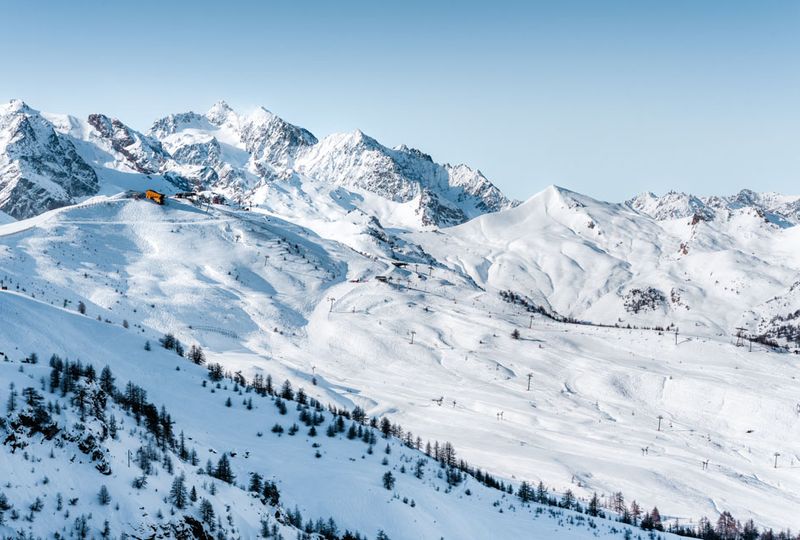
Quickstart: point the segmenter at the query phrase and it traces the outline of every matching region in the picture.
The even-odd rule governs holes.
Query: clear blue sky
[[[510,195],[522,199],[553,183],[608,200],[621,200],[646,189],[661,192],[671,188],[702,194],[735,192],[742,187],[800,193],[800,1],[626,1],[476,2],[288,1],[168,2],[12,1],[0,0],[0,101],[20,97],[37,109],[81,115],[104,111],[144,131],[154,119],[171,112],[206,109],[220,97],[243,111],[259,104],[319,135],[359,128],[388,145],[406,143],[426,151],[439,161],[464,162],[479,168]]]

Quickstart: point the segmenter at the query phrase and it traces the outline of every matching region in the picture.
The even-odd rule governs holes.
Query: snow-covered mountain
[[[268,206],[268,198],[251,195],[268,186],[316,184],[305,189],[317,189],[321,186],[346,189],[356,193],[376,195],[394,206],[410,205],[414,216],[407,226],[447,226],[457,224],[484,213],[497,211],[514,205],[480,172],[463,165],[440,165],[420,151],[403,146],[391,150],[360,131],[331,135],[320,141],[308,131],[287,122],[262,107],[248,115],[239,115],[223,102],[218,102],[207,114],[187,113],[172,115],[155,122],[149,133],[164,142],[178,162],[186,168],[182,172],[197,179],[206,189],[224,189],[230,198]],[[361,210],[381,218],[386,217],[382,209],[362,204]]]
[[[652,193],[643,193],[626,202],[631,207],[660,221],[681,218],[692,218],[708,220],[717,219],[730,219],[742,211],[754,211],[767,221],[782,226],[797,225],[800,221],[800,196],[790,196],[773,193],[759,193],[745,189],[735,195],[702,197],[672,191],[662,196],[657,196]]]
[[[307,130],[291,124],[261,107],[249,114],[238,114],[224,102],[218,102],[205,114],[191,112],[171,115],[156,121],[146,136],[118,120],[99,113],[82,120],[68,115],[39,113],[18,100],[0,109],[0,209],[17,218],[29,217],[98,193],[112,194],[120,189],[158,189],[169,193],[191,189],[216,192],[242,204],[259,204],[270,207],[264,191],[275,190],[287,193],[298,186],[301,199],[310,191],[346,189],[361,199],[358,209],[380,220],[400,221],[404,227],[452,226],[484,213],[497,211],[514,205],[480,172],[463,165],[439,165],[423,152],[402,146],[392,150],[360,132],[332,135],[320,141]]]
[[[78,197],[96,194],[99,185],[96,173],[80,156],[70,138],[55,131],[52,125],[37,111],[16,100],[0,107],[0,210],[17,219],[28,218],[50,209],[74,203]]]
[[[219,102],[209,112],[169,115],[144,134],[100,113],[86,118],[39,113],[16,101],[0,115],[0,194],[0,406],[0,524],[0,535],[79,535],[84,525],[97,537],[108,520],[112,536],[253,537],[260,533],[329,538],[375,537],[380,529],[391,538],[632,537],[649,535],[628,524],[633,500],[648,510],[658,505],[665,528],[696,530],[703,514],[726,529],[730,514],[760,526],[797,528],[800,417],[796,394],[800,340],[800,198],[743,191],[734,196],[642,195],[624,203],[607,203],[553,185],[520,204],[507,200],[483,175],[465,166],[440,165],[416,149],[386,147],[360,132],[317,138],[261,108],[246,116]],[[226,195],[229,204],[194,205],[171,197],[163,207],[128,194],[150,187],[170,193],[192,189]],[[172,492],[180,476],[187,493],[194,487],[198,499],[179,509]],[[594,492],[607,519],[585,514]],[[232,483],[218,477],[223,454],[236,478]],[[203,349],[205,366],[188,361],[192,344]],[[100,371],[107,364],[117,383],[103,389]],[[522,481],[547,491],[529,502]],[[280,398],[282,381],[289,380],[296,400]],[[83,192],[74,188],[83,173],[94,179]],[[251,472],[260,474],[260,494],[250,491]],[[106,484],[110,505],[97,499],[100,484]],[[262,386],[271,375],[272,393]]]

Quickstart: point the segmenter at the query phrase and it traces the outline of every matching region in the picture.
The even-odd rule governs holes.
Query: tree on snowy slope
[[[523,481],[520,486],[517,494],[520,499],[523,503],[527,503],[534,499],[534,492],[530,485],[527,481]]]
[[[181,474],[174,479],[171,486],[169,497],[170,502],[178,509],[186,508],[188,496],[185,484],[185,477]]]
[[[387,471],[382,478],[382,482],[385,489],[390,490],[394,489],[395,483],[395,478],[391,471]]]
[[[196,345],[191,345],[188,355],[189,360],[198,365],[203,365],[205,362],[205,356],[203,351],[200,347]]]
[[[235,476],[231,468],[229,460],[227,454],[223,454],[220,458],[217,465],[212,474],[212,475],[220,480],[230,484],[234,482]]]
[[[163,348],[170,350],[174,350],[176,343],[176,339],[174,335],[170,333],[166,333],[163,337],[159,339],[159,342]]]

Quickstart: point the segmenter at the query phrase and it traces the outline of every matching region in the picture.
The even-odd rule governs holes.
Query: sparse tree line
[[[523,503],[533,502],[553,507],[571,510],[594,517],[611,519],[649,531],[667,532],[686,537],[708,540],[800,540],[800,535],[794,535],[789,531],[759,530],[751,520],[742,523],[734,519],[729,512],[723,512],[715,523],[704,516],[695,526],[664,522],[656,506],[648,513],[634,500],[627,506],[622,492],[613,493],[609,506],[614,515],[603,510],[596,493],[588,502],[581,502],[569,489],[560,495],[550,492],[541,481],[535,488],[527,482],[523,482],[515,493]],[[357,406],[351,411],[328,404],[327,410],[335,416],[326,431],[328,437],[345,432],[348,439],[359,439],[373,447],[376,442],[374,431],[379,431],[383,438],[393,437],[409,448],[421,451],[439,463],[449,486],[457,486],[467,474],[487,487],[514,494],[514,485],[502,481],[461,459],[456,459],[456,452],[451,442],[428,441],[423,445],[422,439],[385,417],[369,417],[363,409]],[[238,385],[264,396],[274,396],[276,406],[284,415],[286,408],[284,401],[296,401],[301,409],[300,419],[313,429],[322,422],[322,406],[320,402],[307,396],[301,387],[295,392],[287,379],[277,389],[271,376],[255,375],[251,383],[247,383],[242,374],[226,372],[219,364],[208,365],[210,379],[215,382],[226,378]],[[383,486],[392,490],[395,478],[389,472],[382,477]],[[423,462],[416,465],[415,476],[422,478]],[[273,432],[283,432],[283,427],[277,426],[280,430],[273,427]],[[352,421],[348,429],[345,420]],[[308,412],[309,407],[316,412]]]
[[[671,324],[665,327],[659,325],[651,326],[640,326],[628,324],[623,326],[618,323],[613,324],[606,324],[587,321],[577,319],[549,311],[543,307],[536,304],[527,297],[511,290],[504,290],[499,293],[501,299],[508,303],[520,306],[527,312],[539,314],[555,322],[604,328],[614,328],[651,330],[661,332],[670,331],[676,328]]]
[[[129,381],[121,391],[115,385],[115,379],[108,365],[98,375],[91,364],[82,365],[80,361],[63,360],[54,354],[50,360],[49,391],[67,397],[84,422],[88,417],[97,419],[103,427],[101,439],[117,437],[118,426],[114,415],[106,416],[107,400],[112,400],[146,430],[152,439],[135,452],[135,462],[143,472],[132,485],[139,490],[144,488],[156,462],[172,476],[174,469],[170,454],[175,452],[181,461],[198,466],[196,450],[187,448],[183,433],[175,434],[173,420],[163,406],[159,408],[147,400],[147,391]],[[515,494],[524,505],[531,502],[570,510],[596,517],[612,519],[650,531],[664,531],[687,537],[711,540],[800,540],[789,532],[760,531],[751,520],[743,524],[724,511],[715,522],[703,517],[695,527],[664,523],[657,508],[647,513],[634,501],[627,505],[621,491],[612,496],[609,506],[613,516],[601,509],[596,493],[588,503],[581,503],[569,489],[561,495],[550,493],[541,481],[535,488],[527,482],[522,482]],[[423,443],[421,438],[385,417],[369,417],[362,408],[356,407],[351,411],[328,404],[327,410],[333,415],[325,434],[332,437],[342,433],[349,440],[359,439],[369,446],[369,454],[377,442],[376,432],[386,439],[393,437],[407,447],[421,451],[440,464],[449,487],[458,486],[467,474],[485,486],[513,495],[514,487],[456,457],[456,451],[451,443],[438,441]],[[245,391],[271,397],[280,414],[287,414],[286,402],[296,402],[300,421],[308,427],[310,436],[317,436],[316,427],[325,423],[324,406],[301,388],[295,391],[288,379],[276,388],[271,376],[257,374],[249,384],[240,373],[231,374],[216,363],[207,366],[209,379],[217,383],[226,378]],[[45,404],[43,396],[33,388],[24,388],[20,396],[12,383],[6,405],[9,413],[17,412],[12,421],[29,429],[29,435],[41,434],[46,438],[55,436],[59,429],[51,414],[61,414],[61,406],[58,401]],[[295,517],[300,512],[296,510],[285,515],[287,522],[304,530],[308,535],[318,534],[329,540],[349,540],[363,537],[346,531],[341,537],[330,525],[332,520],[303,522]],[[263,504],[278,505],[281,496],[275,483],[255,472],[250,474],[249,486],[241,486],[260,498]],[[177,508],[189,506],[198,501],[195,486],[187,493],[184,475],[178,475],[173,482],[168,501]],[[235,485],[235,477],[227,453],[223,453],[215,465],[209,461],[199,471],[215,479]],[[211,531],[220,525],[211,503],[203,498],[197,507],[202,520]],[[381,479],[383,486],[390,490],[394,488],[395,477],[388,471]],[[423,477],[425,460],[418,460],[412,473],[419,479]],[[0,495],[0,519],[4,511],[7,501]],[[284,429],[276,423],[272,431],[281,434]],[[6,429],[6,418],[0,418],[0,429]],[[296,424],[289,428],[290,435],[298,431]],[[195,358],[203,356],[198,346]],[[98,468],[101,473],[108,474],[112,471]],[[215,494],[213,481],[208,489]],[[268,532],[274,528],[267,525],[263,528]],[[107,499],[101,492],[99,499]]]
[[[176,474],[172,456],[176,454],[180,461],[198,467],[197,451],[187,447],[183,431],[176,435],[172,418],[163,406],[159,408],[148,400],[146,390],[130,381],[121,389],[117,388],[111,369],[107,365],[98,375],[93,366],[53,355],[50,360],[49,382],[42,376],[41,388],[68,400],[82,422],[97,421],[100,443],[108,438],[117,439],[120,426],[113,414],[106,414],[109,400],[113,401],[143,429],[147,439],[133,454],[133,461],[142,472],[131,484],[138,491],[148,486],[148,477],[156,473],[156,465],[174,478],[165,501],[178,510],[194,507],[204,527],[224,540],[222,519],[208,499],[199,497],[196,485],[189,488],[184,473]],[[299,528],[298,540],[310,540],[321,537],[327,540],[367,540],[368,537],[356,532],[340,531],[333,518],[303,521],[299,510],[285,511],[280,507],[280,493],[276,483],[255,472],[249,473],[249,485],[238,485],[227,452],[222,454],[215,465],[210,460],[196,472],[248,491],[264,505],[277,507],[279,522]],[[66,430],[58,425],[57,419],[65,408],[59,400],[45,402],[43,395],[33,387],[25,387],[20,394],[11,382],[6,403],[7,417],[0,417],[0,430],[12,429],[4,443],[24,447],[28,441],[15,439],[16,430],[22,426],[28,439],[39,434],[48,440],[61,433],[69,440]],[[88,538],[91,533],[91,515],[81,515],[75,519],[71,532],[78,538]],[[261,535],[266,538],[282,539],[277,523],[266,513],[261,522]],[[9,511],[12,520],[17,520],[21,515],[0,491],[0,525],[4,524]],[[97,502],[104,506],[111,503],[111,494],[106,486],[102,484],[97,495]],[[281,394],[309,404],[302,390],[294,393],[288,384]],[[84,450],[85,440],[77,440],[80,449],[86,453],[98,452],[99,444]],[[36,512],[41,511],[42,501],[38,498],[31,507],[30,522]],[[301,417],[316,423],[323,421],[325,417],[320,413],[307,417],[301,413]],[[216,484],[203,482],[203,486],[212,496],[217,493]],[[110,526],[106,520],[101,531],[101,538],[110,538]],[[102,474],[111,475],[111,468],[104,461],[104,468],[97,467]],[[36,354],[26,358],[26,363],[36,363]],[[215,373],[221,366],[210,366],[210,373]],[[376,538],[389,539],[380,530]],[[69,501],[72,507],[78,503],[76,498]],[[57,510],[62,510],[59,493]],[[322,407],[316,402],[315,407],[321,412]],[[244,384],[243,377],[234,379]],[[188,356],[198,364],[197,357]],[[229,514],[229,526],[233,525]]]

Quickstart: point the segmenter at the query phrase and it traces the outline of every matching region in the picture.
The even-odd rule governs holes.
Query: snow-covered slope
[[[757,209],[747,206],[732,211],[726,219],[696,219],[693,198],[681,199],[687,206],[667,204],[654,211],[657,220],[626,205],[605,203],[553,186],[510,211],[483,216],[449,231],[446,236],[416,233],[409,236],[437,259],[463,271],[482,286],[522,294],[551,313],[605,325],[670,326],[711,335],[730,335],[743,324],[749,334],[760,333],[746,314],[775,295],[781,295],[800,274],[800,258],[797,254],[799,228],[780,225],[764,219]]]
[[[591,267],[620,281],[639,272],[635,266],[679,246],[677,238],[654,247],[650,235],[667,235],[657,222],[624,206],[604,204],[554,187],[515,209],[435,233],[396,232],[409,251],[415,245],[431,261],[400,264],[391,252],[363,254],[281,217],[214,206],[207,211],[171,199],[166,207],[122,198],[96,198],[84,204],[0,227],[0,273],[11,297],[0,295],[3,318],[15,323],[0,330],[0,349],[15,361],[3,369],[21,386],[18,362],[35,351],[42,360],[54,352],[100,366],[109,363],[121,384],[130,379],[144,387],[157,405],[164,403],[180,429],[197,441],[196,450],[235,451],[234,468],[241,482],[256,459],[264,473],[280,479],[288,509],[297,503],[304,516],[333,516],[338,524],[373,536],[379,526],[392,538],[447,537],[487,538],[487,529],[518,536],[550,512],[521,512],[517,498],[492,506],[498,496],[469,484],[448,493],[440,486],[404,481],[416,454],[397,448],[389,455],[389,467],[397,467],[399,501],[389,496],[385,511],[372,512],[381,487],[383,443],[361,460],[364,448],[345,438],[337,443],[322,435],[330,419],[318,427],[319,436],[282,448],[269,430],[276,419],[270,400],[254,400],[254,411],[242,407],[243,395],[201,387],[203,371],[158,348],[157,339],[166,332],[204,349],[208,360],[251,381],[257,373],[304,388],[309,396],[351,411],[357,405],[427,440],[450,441],[460,457],[518,488],[522,480],[541,481],[558,497],[569,489],[585,501],[594,491],[607,503],[616,491],[648,508],[658,504],[667,525],[730,510],[737,518],[775,527],[793,526],[800,481],[791,468],[799,457],[791,442],[800,435],[794,383],[799,371],[793,358],[756,345],[753,352],[733,346],[731,332],[716,335],[726,325],[682,327],[678,337],[653,331],[559,323],[501,299],[500,292],[518,284],[526,264],[537,289],[512,288],[537,303],[547,299],[547,289],[533,279],[554,278],[549,308],[562,309],[564,288],[587,290]],[[309,494],[309,472],[330,455],[336,472],[321,498]],[[111,483],[150,516],[160,507],[167,522],[169,505],[127,489],[131,476]],[[234,502],[234,521],[243,532],[258,523],[261,507],[251,511]],[[557,523],[570,523],[562,514],[545,523],[558,539]],[[710,318],[715,306],[701,303],[691,308]],[[796,255],[786,246],[780,255],[787,267]],[[572,292],[572,305],[595,305]],[[205,494],[220,513],[225,500]],[[201,490],[202,480],[187,469],[187,478]],[[171,478],[153,479],[162,494]],[[403,496],[416,500],[416,511],[402,503]],[[64,480],[81,471],[63,467]],[[312,442],[320,442],[322,458],[316,458]],[[582,533],[575,528],[563,531],[568,539]],[[74,314],[81,301],[87,315]],[[237,460],[249,450],[246,467]],[[154,351],[143,352],[148,339]],[[250,425],[246,419],[266,415]]]
[[[1,492],[10,508],[1,508],[0,535],[30,534],[50,538],[56,532],[77,534],[85,527],[89,537],[98,537],[106,525],[112,536],[161,534],[167,537],[212,538],[214,532],[229,537],[254,538],[273,529],[286,538],[295,538],[309,521],[331,539],[349,531],[373,538],[381,529],[392,539],[521,537],[531,534],[570,539],[621,537],[626,526],[569,511],[521,503],[516,496],[488,488],[471,477],[443,478],[444,466],[394,437],[383,437],[380,430],[334,415],[312,403],[282,400],[223,378],[219,385],[209,380],[206,369],[159,347],[146,352],[141,345],[152,333],[86,317],[18,294],[0,294],[0,312],[11,317],[0,330],[0,344],[15,343],[16,349],[5,348],[11,361],[0,364],[4,402],[16,394],[14,409],[4,413],[0,429],[4,434]],[[146,406],[138,414],[129,382],[145,392],[143,398],[171,428],[151,427]],[[268,499],[253,489],[253,472],[276,487]],[[223,454],[229,462],[234,483],[213,476]],[[36,365],[25,350],[58,355],[52,370],[44,356]],[[217,516],[203,523],[204,500]],[[80,373],[63,363],[81,357]],[[177,478],[183,478],[183,502],[174,486]],[[390,489],[383,483],[386,473],[395,478]],[[269,375],[272,362],[265,360],[261,372]],[[354,438],[345,431],[352,427],[363,434]],[[98,496],[103,485],[108,495],[107,502]],[[41,326],[27,324],[36,318]],[[100,373],[107,366],[109,378]],[[95,374],[86,374],[90,364]]]

